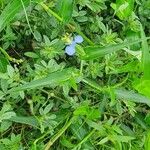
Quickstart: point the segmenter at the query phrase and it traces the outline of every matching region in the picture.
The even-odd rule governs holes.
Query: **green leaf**
[[[58,9],[59,7],[59,13],[63,19],[64,24],[65,23],[68,23],[70,20],[72,16],[73,8],[74,0],[59,0],[59,4]]]
[[[98,45],[96,46],[88,46],[84,48],[85,54],[84,56],[81,56],[81,59],[90,60],[96,59],[100,57],[104,57],[104,56],[113,52],[119,51],[120,50],[128,46],[130,46],[140,42],[144,40],[145,40],[145,38],[143,39],[135,40],[135,41],[128,43],[130,42],[126,42],[113,45],[106,46],[102,46],[104,47]]]
[[[145,150],[149,150],[150,148],[150,131],[148,131],[147,134],[145,142],[145,146],[144,144],[145,147]]]
[[[122,123],[121,124],[120,126],[121,128],[126,134],[130,136],[135,137],[135,133],[131,130],[131,128]]]
[[[12,122],[7,120],[3,120],[1,123],[0,128],[0,133],[1,133],[7,130],[12,124]]]
[[[133,61],[131,62],[130,62],[120,67],[115,68],[115,70],[110,71],[109,74],[116,74],[128,72],[134,72],[139,71],[139,67],[138,69],[139,66],[138,61]]]
[[[30,115],[30,117],[20,116],[14,116],[9,119],[9,120],[17,123],[26,124],[34,127],[38,127],[39,125],[39,124],[36,118],[35,117],[31,117]]]
[[[141,38],[145,40],[142,41],[142,69],[144,73],[142,78],[140,80],[139,79],[137,83],[135,83],[134,87],[139,93],[143,94],[148,97],[150,98],[150,91],[149,93],[150,89],[150,47],[148,45],[147,41],[142,25],[141,26]]]
[[[132,101],[138,103],[144,103],[148,105],[149,107],[150,105],[150,99],[140,94],[133,92],[135,91],[130,91],[123,89],[114,89],[114,92],[117,98],[126,101],[124,100]],[[100,85],[93,81],[89,79],[85,79],[82,81],[96,90],[100,92],[105,92],[109,93],[109,90],[105,87],[101,87]]]
[[[15,112],[10,112],[12,111],[8,112],[7,112],[1,115],[0,123],[2,120],[6,120],[16,115]]]
[[[74,115],[77,116],[85,116],[89,119],[92,120],[96,119],[100,117],[100,111],[98,109],[88,106],[88,103],[82,103],[84,104],[80,104],[82,105],[80,106],[74,111]]]
[[[14,116],[16,116],[15,111],[14,113],[11,109],[11,105],[6,103],[5,102],[0,112],[0,122],[4,122],[2,121],[7,120]]]
[[[100,145],[104,144],[110,140],[108,139],[110,138],[106,137],[104,138],[97,143],[97,145]]]
[[[115,11],[116,15],[120,18],[118,19],[125,20],[123,19],[128,19],[129,15],[130,17],[134,8],[134,0],[116,0],[116,3],[112,3],[111,6]]]
[[[0,72],[4,73],[5,71],[6,73],[8,62],[4,57],[0,57]]]
[[[123,100],[127,100],[139,103],[144,103],[150,106],[150,99],[149,99],[146,97],[140,94],[136,93],[133,91],[129,91],[122,89],[119,89],[115,90],[116,97]]]
[[[144,130],[147,130],[149,127],[146,123],[144,119],[144,118],[143,114],[141,114],[137,113],[134,118],[135,118],[136,123],[140,125]]]
[[[134,137],[128,136],[114,135],[112,135],[111,138],[116,141],[119,142],[124,142],[128,143],[130,141],[136,139]]]
[[[150,89],[150,80],[142,80],[144,79],[140,80],[138,84],[133,87],[137,90],[138,90],[138,92],[150,98],[150,91],[149,93]]]
[[[15,88],[12,89],[8,92],[24,91],[22,90],[33,89],[39,87],[43,87],[49,85],[57,84],[64,81],[69,80],[72,75],[73,71],[73,68],[67,68],[69,69],[65,69],[61,71],[57,71],[48,75],[47,77],[40,79],[32,81],[31,82]]]
[[[24,55],[31,58],[39,58],[39,55],[33,52],[25,52]]]
[[[142,65],[144,72],[144,77],[143,78],[147,80],[150,80],[150,47],[148,45],[146,37],[142,26],[141,24],[141,38],[145,40],[142,41]]]
[[[21,11],[22,10],[23,10],[22,4],[20,0],[11,0],[7,5],[2,12],[0,16],[0,32],[14,19],[15,15]],[[30,0],[25,0],[23,1],[25,6],[28,6],[30,4]]]
[[[49,104],[45,107],[43,112],[45,116],[50,110],[51,110],[54,104],[52,103]]]
[[[71,148],[75,146],[75,144],[73,144],[68,140],[72,140],[70,139],[65,138],[67,137],[61,137],[63,138],[59,140],[62,140],[60,141],[62,145],[68,148]]]

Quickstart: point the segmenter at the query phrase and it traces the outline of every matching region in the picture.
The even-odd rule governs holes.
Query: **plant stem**
[[[64,126],[60,131],[59,129],[59,132],[53,136],[47,144],[44,150],[49,150],[50,148],[59,137],[65,132],[72,123],[74,121],[75,117],[72,117]]]
[[[75,150],[85,142],[90,138],[95,131],[95,129],[93,129],[87,136],[74,147],[73,150]]]
[[[108,88],[106,87],[101,87],[96,83],[89,79],[85,78],[81,80],[83,81],[81,82],[83,82],[97,90],[101,92],[107,92],[108,90]]]
[[[0,50],[6,58],[7,59],[10,61],[14,60],[13,59],[12,57],[8,55],[8,54],[4,49],[0,47]]]
[[[63,22],[63,19],[58,15],[56,14],[58,13],[56,13],[49,8],[49,7],[42,2],[40,4],[45,10],[47,12],[52,15],[58,20],[61,22]]]
[[[42,2],[40,4],[44,9],[47,13],[53,15],[58,21],[63,22],[63,18],[62,18],[56,13],[52,10],[46,5]],[[72,29],[76,31],[75,32],[81,35],[90,45],[94,45],[94,43],[81,31],[76,27],[75,27],[70,24],[68,24],[67,27]]]

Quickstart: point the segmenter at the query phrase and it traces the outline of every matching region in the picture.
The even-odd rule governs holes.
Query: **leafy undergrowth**
[[[1,34],[0,39],[0,103],[0,150],[106,150],[150,150],[150,113],[149,109],[150,105],[150,48],[149,44],[150,34],[150,0],[144,0],[60,0],[0,0],[0,30]]]

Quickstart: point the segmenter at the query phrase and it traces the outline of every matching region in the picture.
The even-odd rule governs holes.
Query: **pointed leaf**
[[[72,16],[73,8],[74,0],[59,0],[59,5],[58,3],[59,7],[58,5],[59,11],[59,13],[63,19],[64,24],[65,23],[68,23],[70,20]]]
[[[100,57],[104,57],[104,56],[113,52],[119,51],[120,50],[128,46],[130,46],[140,42],[146,39],[138,39],[140,40],[135,40],[135,41],[128,43],[130,42],[126,42],[113,45],[105,46],[101,47],[103,46],[97,46],[99,45],[95,46],[89,46],[84,48],[85,54],[81,59],[90,60],[96,59]]]
[[[12,21],[16,14],[22,10],[23,10],[22,4],[20,0],[11,0],[7,5],[2,12],[2,14],[0,16],[0,32]],[[30,4],[30,0],[25,0],[23,1],[25,6],[28,6]]]
[[[6,73],[8,62],[4,57],[0,57],[0,72],[4,73],[5,71]]]
[[[42,87],[52,84],[57,84],[66,80],[70,79],[71,75],[72,77],[73,68],[67,68],[69,69],[65,69],[61,71],[57,71],[48,75],[47,77],[41,79],[35,80],[23,85],[10,90],[9,92],[24,91],[22,90],[33,89],[38,87]]]
[[[11,117],[9,120],[17,123],[26,124],[34,127],[38,127],[39,125],[39,124],[36,118],[35,117],[31,117],[30,115],[30,117],[22,116],[13,116],[15,117]]]
[[[144,79],[150,80],[150,47],[148,45],[146,37],[142,26],[141,24],[141,38],[145,40],[142,41],[142,64],[144,72]]]

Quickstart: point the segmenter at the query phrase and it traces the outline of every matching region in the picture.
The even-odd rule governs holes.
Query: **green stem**
[[[75,30],[76,32],[77,33],[83,37],[90,45],[94,45],[94,43],[88,38],[86,36],[83,32],[76,28]]]
[[[46,133],[34,141],[33,146],[34,146],[34,150],[37,150],[37,146],[36,146],[38,141],[44,139],[46,135],[47,136],[51,131],[50,129],[50,131]]]
[[[122,82],[115,85],[112,87],[115,89],[122,86],[124,84],[125,84],[128,79],[129,75],[129,73]]]
[[[7,59],[10,61],[14,60],[13,59],[13,58],[9,56],[7,52],[2,48],[0,46],[0,50],[6,58]]]
[[[83,70],[84,62],[85,61],[81,60],[80,69],[80,74],[82,75]]]
[[[59,16],[46,5],[42,2],[40,4],[45,10],[47,12],[52,15],[58,20],[61,22],[63,22],[63,19]]]
[[[75,150],[89,139],[95,131],[95,129],[93,129],[87,136],[74,147],[73,150]]]
[[[51,138],[51,139],[47,144],[44,150],[49,150],[50,148],[59,137],[65,132],[72,123],[74,121],[75,117],[72,117],[64,126],[61,130],[58,130],[60,131]]]
[[[13,58],[10,56],[8,54],[4,49],[0,47],[0,50],[4,56],[5,56],[8,61],[11,61],[18,64],[23,62],[23,60],[21,59],[17,59]]]
[[[83,82],[97,90],[101,92],[107,92],[108,90],[108,88],[106,87],[101,87],[96,83],[89,79],[85,78],[86,79],[82,79],[82,83]]]
[[[58,21],[63,22],[63,18],[62,18],[56,13],[52,10],[46,5],[42,2],[40,4],[44,9],[47,13],[53,15]],[[70,24],[68,24],[67,27],[75,30],[75,32],[81,35],[90,45],[94,45],[94,43],[81,31],[77,28],[76,28]]]

